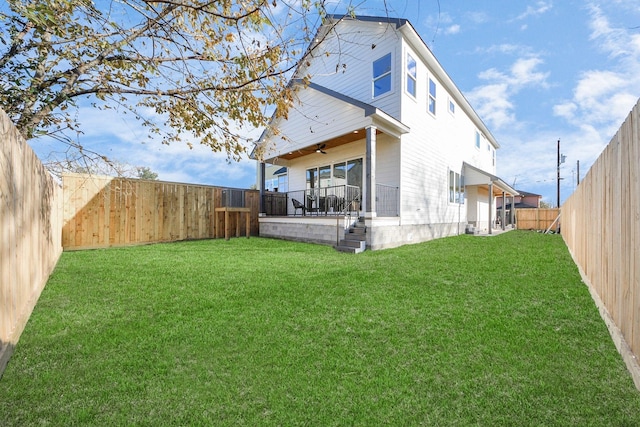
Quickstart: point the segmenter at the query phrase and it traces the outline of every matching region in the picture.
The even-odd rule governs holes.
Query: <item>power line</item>
[[[436,24],[436,29],[435,29],[431,44],[432,44],[432,47],[435,43],[435,39],[439,30],[439,26],[441,17],[441,9],[440,0],[437,0],[438,10],[438,16]],[[418,7],[420,4],[420,2],[418,2]]]

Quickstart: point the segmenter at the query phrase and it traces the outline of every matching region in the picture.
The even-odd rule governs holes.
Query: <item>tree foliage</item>
[[[286,86],[291,73],[310,51],[306,49],[313,31],[326,14],[324,1],[295,1],[295,8],[280,0],[95,0],[8,0],[6,6],[0,6],[0,103],[27,140],[42,134],[79,133],[82,129],[76,118],[76,108],[88,98],[96,108],[117,108],[131,113],[146,126],[151,137],[160,137],[163,143],[184,140],[189,144],[194,140],[227,154],[229,158],[238,159],[249,146],[240,131],[243,126],[260,127],[268,125],[272,110],[285,117],[293,99],[292,88]]]
[[[152,171],[149,167],[138,167],[136,168],[137,178],[147,180],[156,180],[158,179],[158,175],[157,173]]]

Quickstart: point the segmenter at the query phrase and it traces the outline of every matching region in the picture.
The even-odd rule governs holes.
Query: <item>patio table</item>
[[[216,225],[218,224],[218,217],[219,213],[224,212],[224,234],[225,240],[229,240],[230,236],[230,214],[236,215],[236,237],[240,237],[240,224],[242,215],[244,212],[246,219],[245,221],[246,225],[246,237],[250,238],[250,208],[236,207],[220,207],[214,209],[214,220]],[[219,237],[218,228],[216,227],[216,238]]]

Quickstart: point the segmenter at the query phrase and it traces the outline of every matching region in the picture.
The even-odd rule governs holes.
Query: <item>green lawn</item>
[[[640,426],[640,397],[560,237],[529,232],[512,232],[492,237],[459,236],[401,248],[350,255],[322,246],[256,238],[175,243],[116,249],[64,253],[40,299],[0,383],[0,425],[215,425],[344,426],[348,425],[529,426]]]

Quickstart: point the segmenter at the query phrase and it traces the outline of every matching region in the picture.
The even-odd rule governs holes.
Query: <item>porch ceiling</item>
[[[489,184],[492,184],[492,196],[502,196],[503,193],[514,196],[519,195],[518,191],[513,188],[500,178],[487,172],[473,166],[465,162],[463,162],[465,185],[474,186],[488,190],[489,188]]]
[[[284,129],[280,128],[282,135],[273,134],[266,129],[257,144],[265,150],[263,160],[269,164],[281,160],[285,163],[293,159],[316,153],[316,149],[324,144],[322,150],[327,150],[362,139],[366,139],[366,128],[376,128],[376,134],[385,134],[397,139],[410,131],[408,126],[376,107],[312,82],[306,85],[294,79],[293,83],[301,86],[300,96],[302,108],[295,111],[286,119],[280,118],[277,124],[283,125]],[[274,144],[272,147],[267,146],[272,139]],[[286,149],[292,146],[296,148]]]
[[[495,197],[501,197],[504,193],[510,197],[514,196],[518,196],[516,192],[515,194],[497,183],[498,182],[493,182],[492,191],[492,196]],[[488,192],[489,186],[488,184],[469,184],[467,185],[472,185],[485,190]]]
[[[337,137],[326,140],[318,144],[325,144],[323,149],[324,151],[362,139],[366,139],[366,132],[365,128],[360,128],[346,134],[341,135]],[[312,145],[299,149],[294,150],[279,156],[282,159],[290,160],[304,156],[314,154],[316,153],[317,144],[312,144]],[[383,132],[379,129],[377,129],[375,134],[380,134]]]

